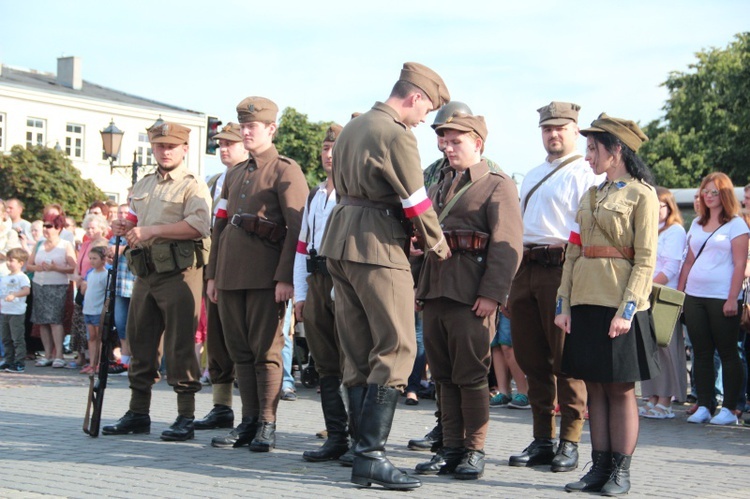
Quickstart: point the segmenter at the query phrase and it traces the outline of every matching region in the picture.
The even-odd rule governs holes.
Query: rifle
[[[104,394],[108,382],[109,359],[116,340],[116,336],[114,320],[116,284],[118,268],[120,241],[120,236],[116,236],[115,245],[115,255],[112,268],[108,272],[106,288],[107,294],[100,319],[101,335],[101,346],[98,359],[92,359],[92,363],[98,363],[98,373],[89,374],[90,380],[87,408],[83,424],[83,432],[94,438],[98,437],[100,425]]]

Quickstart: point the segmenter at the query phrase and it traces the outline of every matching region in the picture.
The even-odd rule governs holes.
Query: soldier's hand
[[[215,287],[215,279],[208,279],[206,285],[206,295],[209,300],[214,303],[217,303],[218,293]]]
[[[111,228],[114,236],[123,236],[131,229],[136,225],[131,222],[123,219],[116,219],[111,222]]]
[[[410,240],[410,251],[409,256],[420,256],[424,255],[424,251],[420,249],[418,249],[415,245],[416,240],[417,240],[416,236],[412,236]]]
[[[498,302],[489,298],[483,297],[481,296],[477,298],[472,309],[478,317],[484,318],[489,316],[496,311],[498,306]]]
[[[129,247],[134,248],[139,247],[142,243],[148,241],[154,237],[154,232],[152,227],[142,226],[144,227],[135,227],[130,230],[126,233],[126,239]]]
[[[295,317],[298,322],[302,322],[303,320],[303,313],[305,300],[302,301],[299,301],[294,304],[294,309]]]
[[[293,285],[288,283],[282,282],[277,282],[275,290],[275,302],[280,303],[292,300],[294,291]]]
[[[560,314],[555,316],[554,323],[558,327],[564,332],[569,335],[570,331],[570,316],[567,314]]]

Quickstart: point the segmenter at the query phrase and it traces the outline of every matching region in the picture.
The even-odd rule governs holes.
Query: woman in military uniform
[[[638,439],[639,424],[634,381],[650,379],[659,373],[656,342],[648,312],[652,278],[656,260],[659,203],[650,171],[635,152],[647,138],[634,122],[610,117],[603,113],[581,134],[587,137],[586,159],[596,174],[606,174],[606,181],[583,196],[576,217],[577,229],[571,232],[558,295],[555,323],[568,334],[563,352],[562,369],[568,376],[585,380],[588,393],[593,465],[590,471],[580,481],[566,485],[567,491],[599,491],[604,495],[626,494],[630,488],[629,475],[630,461]]]

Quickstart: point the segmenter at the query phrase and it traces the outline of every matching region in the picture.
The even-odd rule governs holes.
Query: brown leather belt
[[[363,198],[343,195],[337,203],[338,205],[347,206],[354,206],[372,208],[385,211],[390,215],[395,215],[399,218],[403,216],[402,209],[400,205],[378,202]]]
[[[612,246],[583,246],[583,256],[587,258],[616,258],[633,260],[634,256],[634,249],[630,247],[617,248]]]
[[[566,245],[564,244],[556,244],[554,245],[525,245],[523,250],[522,263],[523,264],[535,263],[546,267],[553,266],[560,266],[563,264],[564,260]]]
[[[284,240],[286,233],[286,228],[276,223],[252,214],[234,214],[230,220],[230,224],[241,229],[250,234],[254,234],[273,243],[278,243]]]

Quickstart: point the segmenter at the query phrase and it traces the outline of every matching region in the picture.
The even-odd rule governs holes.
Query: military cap
[[[220,132],[213,136],[214,140],[223,139],[233,142],[239,142],[244,140],[241,133],[240,125],[236,123],[230,122],[222,128]]]
[[[637,124],[632,121],[608,116],[606,113],[601,113],[597,119],[592,122],[590,127],[579,132],[583,135],[587,136],[592,133],[610,133],[635,152],[637,152],[642,143],[649,140]]]
[[[343,126],[333,123],[327,130],[325,135],[324,142],[335,142],[337,138],[343,129]]]
[[[435,128],[437,135],[442,136],[446,130],[455,130],[463,132],[474,132],[485,142],[488,132],[484,117],[467,114],[458,113],[448,117],[444,123]]]
[[[580,110],[580,106],[573,103],[552,101],[549,105],[537,109],[540,115],[539,126],[548,125],[564,125],[571,122],[576,123],[578,122],[578,111]]]
[[[450,94],[443,80],[438,74],[428,67],[418,63],[412,62],[405,62],[401,71],[399,81],[406,81],[420,88],[433,103],[433,111],[438,109],[442,106],[450,101]]]
[[[188,144],[190,130],[189,128],[179,124],[171,122],[162,122],[164,123],[152,127],[147,130],[149,139],[152,144],[158,143],[177,144]]]
[[[272,123],[276,122],[278,107],[274,102],[264,97],[251,96],[244,99],[238,104],[236,108],[238,115],[238,122],[243,123],[257,121],[267,123]]]

